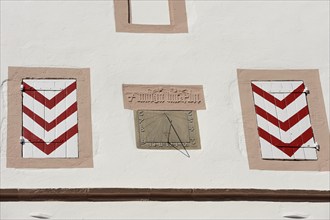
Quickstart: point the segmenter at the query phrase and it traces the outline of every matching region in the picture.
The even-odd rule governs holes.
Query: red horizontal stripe
[[[267,100],[275,105],[280,108],[283,109],[293,102],[295,100],[301,95],[302,95],[305,88],[304,84],[302,84],[282,100],[280,100],[275,97],[269,93],[260,88],[254,84],[252,82],[252,91],[256,93]]]
[[[24,127],[23,128],[23,136],[29,140],[32,144],[42,151],[48,155],[58,148],[59,147],[73,136],[78,133],[78,125],[76,124],[60,136],[54,140],[50,143],[47,144],[44,140],[43,140]]]
[[[49,109],[51,109],[66,97],[76,89],[76,82],[74,82],[64,89],[51,99],[50,100],[44,96],[34,88],[26,83],[24,81],[23,84],[24,92],[39,102],[45,106]]]
[[[287,120],[283,122],[279,120],[275,117],[267,112],[258,106],[256,104],[255,107],[256,113],[265,119],[281,129],[285,131],[289,130],[292,127],[296,124],[302,119],[309,114],[308,106],[306,106],[292,116]]]
[[[312,138],[313,138],[313,134],[312,127],[309,128],[294,140],[290,143],[285,143],[280,140],[274,136],[270,134],[266,131],[259,127],[258,128],[258,132],[260,137],[261,137],[282,151],[290,157],[305,143]]]
[[[64,120],[70,116],[77,111],[77,102],[75,102],[68,108],[56,118],[52,121],[50,123],[44,120],[43,118],[36,114],[27,107],[23,105],[23,112],[33,120],[47,131],[49,131],[52,129]]]

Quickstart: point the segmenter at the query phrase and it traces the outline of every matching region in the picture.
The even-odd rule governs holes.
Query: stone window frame
[[[114,0],[114,10],[115,18],[116,32],[144,33],[188,33],[188,27],[185,0],[168,0],[169,5],[170,25],[161,25],[139,24],[132,24],[131,21],[132,13],[131,15],[130,2],[132,0]]]
[[[300,171],[330,171],[329,150],[329,128],[327,122],[325,107],[318,70],[317,69],[297,70],[268,70],[238,69],[237,71],[239,92],[243,119],[243,125],[249,165],[250,169],[267,170]],[[318,156],[317,160],[308,161],[288,160],[268,160],[262,159],[258,132],[257,129],[257,122],[252,91],[251,82],[254,80],[266,81],[269,80],[302,80],[310,92],[307,96],[307,99],[314,136],[320,146],[320,150],[317,152]]]
[[[87,68],[58,68],[36,67],[8,67],[8,109],[7,140],[7,168],[82,168],[93,167],[92,136],[91,109],[90,78],[90,70]],[[77,93],[78,115],[78,136],[79,158],[23,158],[22,153],[22,146],[20,142],[20,138],[22,129],[22,99],[21,84],[24,79],[77,79]]]

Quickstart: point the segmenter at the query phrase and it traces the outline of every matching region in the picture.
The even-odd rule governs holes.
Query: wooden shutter
[[[252,88],[257,119],[258,131],[262,157],[264,159],[304,160],[317,160],[317,144],[315,140],[309,114],[307,99],[306,100],[307,92],[303,81],[252,81]]]
[[[23,102],[22,105],[23,118],[22,137],[23,158],[78,158],[78,136],[77,105],[76,80],[34,79],[25,79],[22,83]]]

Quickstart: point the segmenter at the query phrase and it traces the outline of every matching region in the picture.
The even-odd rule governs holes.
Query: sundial
[[[201,149],[197,117],[196,111],[189,110],[175,111],[149,110],[138,110],[134,112],[135,116],[135,123],[136,139],[137,147],[143,149],[171,149],[175,148],[182,149]]]
[[[196,110],[206,109],[203,91],[203,87],[199,85],[130,85],[124,84],[123,88],[124,108],[134,110],[136,143],[138,149],[169,150],[178,150],[189,158],[188,150],[201,149],[197,114]]]

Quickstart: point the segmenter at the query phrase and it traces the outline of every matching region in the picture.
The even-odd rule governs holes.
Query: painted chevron
[[[64,89],[59,92],[53,97],[50,99],[47,98],[41,93],[33,87],[28,84],[24,82],[23,83],[24,93],[30,96],[42,104],[49,109],[51,109],[55,106],[61,101],[69,94],[75,90],[76,90],[76,82],[74,82]],[[52,90],[51,86],[47,86],[47,87],[42,89],[42,88],[39,90],[46,91],[58,91],[55,89]]]
[[[289,105],[296,100],[299,96],[303,94],[304,88],[304,84],[299,85],[298,87],[293,90],[293,91],[290,92],[289,91],[287,96],[281,100],[280,100],[271,94],[263,90],[256,85],[254,84],[252,84],[252,89],[254,93],[256,93],[261,96],[265,99],[272,103],[276,106],[282,109],[283,109]],[[284,93],[285,93],[284,89],[283,92]],[[281,93],[281,91],[278,92]]]
[[[286,131],[296,124],[303,118],[309,114],[308,110],[308,106],[303,107],[303,108],[293,115],[288,119],[284,121],[282,121],[270,114],[266,111],[259,107],[260,106],[255,105],[255,109],[257,114],[267,120],[274,125],[277,126],[284,131]]]
[[[38,79],[31,79],[27,80],[23,80],[23,103],[22,107],[23,121],[22,135],[24,139],[23,150],[23,158],[74,158],[78,157],[78,140],[77,101],[76,89],[77,87],[76,80]]]
[[[251,83],[257,119],[258,130],[262,159],[305,160],[317,160],[317,155],[315,146],[316,144],[310,119],[307,100],[306,99],[305,86],[303,81],[253,81]]]
[[[66,140],[71,138],[74,135],[78,133],[78,128],[77,124],[65,132],[49,143],[47,143],[42,139],[34,134],[30,131],[24,127],[23,128],[24,137],[25,137],[30,140],[34,140],[33,144],[38,148],[41,149],[44,153],[49,154],[51,153],[63,144]]]
[[[35,113],[27,107],[23,105],[23,113],[32,119],[38,124],[43,127],[46,131],[50,131],[52,129],[58,124],[65,120],[66,119],[71,115],[77,111],[77,102],[76,102],[69,107],[63,112],[58,116],[50,122],[45,121],[44,118],[40,117],[39,115]]]

